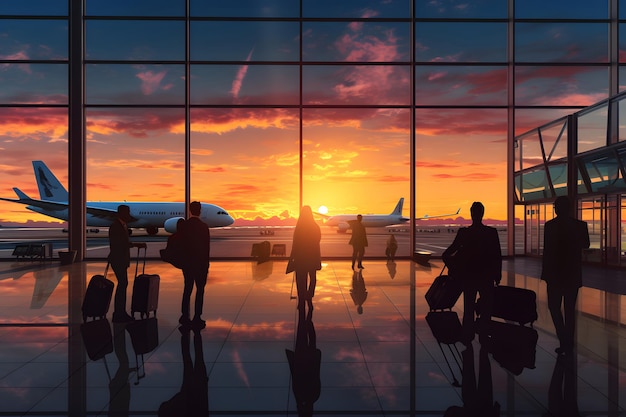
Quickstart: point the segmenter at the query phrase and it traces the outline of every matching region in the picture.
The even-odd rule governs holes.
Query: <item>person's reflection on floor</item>
[[[463,365],[462,374],[462,386],[461,390],[462,394],[463,406],[451,406],[445,412],[444,417],[496,417],[500,416],[500,403],[493,401],[493,383],[492,378],[491,365],[487,348],[481,346],[479,353],[478,381],[476,381],[476,377],[473,345],[469,344],[466,350],[462,352]]]
[[[352,287],[350,293],[352,299],[357,309],[358,314],[363,314],[363,305],[367,298],[368,293],[366,289],[364,280],[361,269],[358,269],[353,272],[352,283]]]
[[[548,394],[548,412],[543,416],[562,417],[580,417],[577,401],[577,386],[576,355],[560,355],[556,361],[549,387]]]
[[[131,395],[129,378],[130,374],[129,360],[126,347],[126,323],[113,323],[113,332],[114,352],[119,364],[116,372],[109,384],[109,391],[110,399],[108,416],[113,417],[129,416],[129,408]]]
[[[396,275],[397,271],[397,265],[395,261],[390,261],[392,262],[387,262],[386,265],[391,279],[394,279]]]
[[[312,319],[312,311],[309,311],[305,318],[304,313],[299,313],[295,345],[294,350],[285,349],[286,354],[289,364],[292,382],[292,389],[296,402],[299,417],[313,416],[313,407],[320,395],[321,389],[320,369],[321,365],[321,350],[316,347],[316,335],[314,325]]]
[[[181,390],[170,399],[162,403],[158,411],[158,416],[174,416],[178,417],[187,416],[207,416],[209,412],[208,405],[208,380],[204,358],[201,334],[201,329],[197,328],[193,329],[194,336],[193,340],[194,348],[195,364],[190,351],[190,328],[181,326],[179,330],[181,333],[181,348],[183,363],[183,379]]]

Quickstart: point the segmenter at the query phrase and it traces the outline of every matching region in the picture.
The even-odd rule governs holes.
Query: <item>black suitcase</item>
[[[536,294],[533,290],[500,285],[495,288],[494,298],[494,302],[492,310],[492,316],[524,325],[528,323],[532,324],[538,317],[537,313]],[[479,316],[481,311],[481,299],[477,300],[476,311]]]
[[[462,365],[461,367],[462,357],[456,343],[462,340],[462,326],[457,313],[454,311],[430,311],[426,316],[426,321],[430,328],[437,342],[450,371],[452,378],[452,385],[457,387],[461,386],[454,373],[442,345],[447,345],[449,351],[457,365],[460,371],[462,371]]]
[[[88,357],[93,361],[95,361],[102,358],[113,351],[113,341],[111,327],[109,322],[106,318],[101,320],[95,320],[87,322],[81,324],[80,331],[86,350]]]
[[[105,275],[95,275],[91,278],[85,293],[82,306],[83,321],[86,322],[88,317],[104,319],[108,312],[112,297],[114,287],[114,283],[110,280],[106,278],[109,266],[107,263],[104,274]]]
[[[137,262],[133,286],[133,290],[131,302],[131,315],[134,317],[135,312],[140,312],[140,318],[149,317],[151,311],[154,311],[154,316],[156,316],[156,311],[158,307],[158,303],[160,282],[160,276],[156,274],[145,274],[145,265],[146,261],[144,252],[143,266],[142,273],[138,275],[139,254],[141,252],[138,248],[137,258]]]
[[[516,375],[520,375],[525,368],[531,369],[535,369],[536,349],[538,338],[538,334],[535,328],[497,321],[492,321],[490,328],[491,341],[489,349],[494,359],[504,368]]]
[[[431,310],[436,310],[451,309],[456,303],[462,292],[462,289],[459,281],[449,275],[443,274],[446,267],[444,266],[439,276],[435,278],[434,282],[430,286],[425,295],[426,300]]]

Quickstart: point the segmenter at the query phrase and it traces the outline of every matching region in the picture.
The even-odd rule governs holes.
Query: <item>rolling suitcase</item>
[[[139,311],[141,318],[149,317],[151,311],[154,311],[154,315],[155,317],[158,304],[160,280],[160,276],[156,274],[145,274],[146,252],[144,248],[144,253],[142,273],[138,275],[138,271],[140,248],[138,248],[137,255],[137,261],[131,303],[131,314],[134,318],[134,313]]]
[[[443,274],[446,267],[445,264],[442,270],[438,277],[437,276],[424,296],[431,310],[438,310],[451,309],[455,304],[462,293],[462,289],[460,283],[449,275]]]
[[[104,319],[109,309],[114,287],[114,283],[110,280],[106,278],[109,266],[108,262],[103,275],[95,275],[91,278],[84,296],[82,307],[83,321],[86,322],[88,317]]]
[[[426,321],[430,328],[437,342],[450,371],[452,378],[452,385],[457,387],[461,386],[454,373],[442,345],[447,345],[449,351],[460,370],[463,371],[461,366],[462,358],[457,346],[457,342],[460,342],[462,338],[462,326],[457,313],[454,311],[431,311],[426,316]]]
[[[537,319],[536,293],[532,290],[528,289],[502,285],[495,288],[494,301],[492,312],[492,316],[524,325],[528,323],[532,326],[533,322]],[[481,305],[481,300],[477,300],[476,312],[480,317]]]

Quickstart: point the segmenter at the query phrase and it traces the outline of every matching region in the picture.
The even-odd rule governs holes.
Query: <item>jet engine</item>
[[[167,219],[164,223],[164,230],[169,233],[175,233],[177,229],[177,222],[181,219],[185,219],[182,217],[172,217],[174,218]]]

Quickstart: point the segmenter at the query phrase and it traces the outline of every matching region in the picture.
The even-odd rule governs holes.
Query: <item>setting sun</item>
[[[326,206],[323,205],[318,208],[318,212],[321,214],[327,214],[328,212],[328,210]]]

